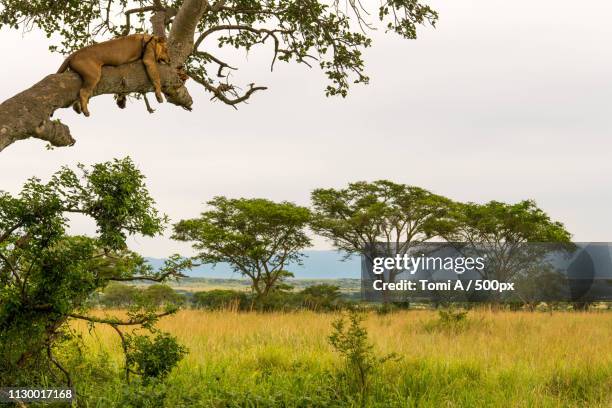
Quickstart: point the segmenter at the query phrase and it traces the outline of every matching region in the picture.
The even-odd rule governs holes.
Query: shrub
[[[184,300],[183,296],[178,293],[168,285],[160,284],[154,284],[149,286],[142,291],[142,296],[145,303],[149,305],[158,307],[164,305],[177,305],[182,304]]]
[[[306,288],[300,292],[303,307],[310,310],[328,310],[326,311],[342,309],[345,305],[341,298],[341,294],[338,285],[318,284]]]
[[[105,307],[113,308],[120,307],[128,307],[138,303],[142,291],[135,287],[134,286],[113,282],[106,287],[99,299],[99,304]]]
[[[251,303],[248,294],[242,291],[230,290],[211,290],[209,291],[204,291],[196,292],[193,296],[193,302],[196,307],[199,307],[214,310],[224,309],[245,310],[249,308]]]
[[[371,384],[374,374],[386,361],[398,359],[397,355],[393,353],[381,357],[377,357],[373,347],[369,342],[367,330],[362,326],[363,316],[355,311],[350,311],[348,315],[348,327],[344,316],[338,319],[332,323],[333,331],[329,338],[329,342],[335,350],[343,356],[345,364],[343,375],[351,391],[357,391],[359,405],[364,406],[366,405]]]
[[[152,284],[143,289],[130,285],[118,283],[112,283],[107,286],[98,299],[98,304],[104,307],[113,308],[127,308],[138,305],[142,305],[158,307],[166,305],[179,305],[184,303],[184,297],[169,286],[164,284]]]
[[[323,284],[311,286],[299,292],[295,292],[288,290],[275,290],[270,292],[265,296],[256,297],[255,295],[240,291],[232,290],[215,290],[196,292],[193,296],[193,303],[195,307],[204,308],[212,310],[226,309],[243,310],[249,310],[254,309],[262,312],[303,310],[326,311],[338,310],[348,307],[349,304],[342,299],[338,286]]]
[[[302,308],[301,299],[299,295],[293,292],[278,290],[269,293],[264,297],[260,297],[254,300],[253,306],[256,310],[265,312],[282,311],[294,311]]]
[[[286,290],[277,290],[270,292],[266,297],[261,297],[254,302],[254,306],[257,310],[264,311],[293,311],[300,310],[329,311],[338,310],[346,308],[349,304],[341,299],[341,294],[337,286],[324,284],[318,284],[306,288],[299,292],[294,292]]]
[[[426,331],[430,332],[437,331],[441,331],[451,333],[458,333],[468,328],[471,322],[468,318],[468,311],[464,310],[456,310],[452,308],[438,311],[438,319],[436,320],[425,323],[424,327]]]
[[[127,369],[134,373],[141,375],[145,381],[154,378],[164,378],[174,368],[187,352],[186,348],[180,345],[176,340],[176,338],[167,333],[158,332],[154,338],[141,335],[131,335],[126,337],[126,345],[127,347],[126,360]]]
[[[157,408],[166,406],[166,402],[169,392],[169,387],[164,381],[152,379],[145,383],[135,382],[123,385],[118,396],[117,406],[124,408]]]

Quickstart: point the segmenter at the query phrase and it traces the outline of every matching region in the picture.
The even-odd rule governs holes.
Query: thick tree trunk
[[[32,137],[44,140],[55,146],[68,146],[75,143],[67,126],[51,118],[55,110],[71,106],[76,99],[82,81],[77,73],[67,72],[62,74],[53,74],[46,77],[37,84],[0,104],[0,151],[16,141]],[[93,95],[137,92],[142,93],[151,92],[153,88],[141,62],[137,62],[117,67],[104,67],[102,78]],[[186,109],[191,109],[192,100],[176,70],[168,66],[159,66],[162,83],[162,89],[168,101]]]
[[[172,60],[184,61],[193,50],[194,40],[194,35],[199,19],[209,10],[210,6],[209,2],[205,0],[185,0],[178,11],[170,32],[170,55]],[[219,7],[225,2],[222,0],[216,3]]]

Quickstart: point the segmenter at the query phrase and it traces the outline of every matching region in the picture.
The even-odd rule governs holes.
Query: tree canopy
[[[570,235],[561,222],[554,221],[532,200],[526,200],[511,204],[493,201],[484,204],[468,203],[456,204],[453,208],[451,219],[451,224],[444,235],[450,240],[470,243],[483,242],[517,244],[528,242],[569,242]]]
[[[199,218],[180,221],[174,227],[174,239],[193,242],[193,248],[198,252],[197,259],[205,263],[213,263],[226,262],[237,272],[251,279],[253,292],[259,297],[265,297],[274,289],[280,286],[284,278],[292,276],[286,269],[289,264],[299,264],[303,258],[302,250],[310,245],[311,241],[305,231],[310,219],[309,209],[287,202],[276,203],[265,199],[230,199],[223,197],[217,197],[207,203],[210,208],[202,213]]]
[[[524,200],[514,204],[492,201],[484,204],[468,203],[455,203],[449,217],[439,222],[445,226],[437,226],[443,236],[447,241],[465,243],[468,250],[484,251],[487,255],[487,267],[484,272],[488,276],[509,281],[518,274],[527,270],[541,259],[551,249],[551,245],[532,245],[536,244],[560,244],[561,249],[570,242],[571,236],[562,223],[555,221],[531,200]]]
[[[50,44],[51,50],[69,53],[83,46],[124,34],[147,31],[167,38],[172,62],[170,67],[161,67],[162,89],[168,101],[187,109],[192,108],[192,99],[184,85],[185,79],[190,78],[212,94],[213,99],[234,106],[249,99],[254,92],[264,90],[265,86],[249,85],[242,90],[230,81],[230,72],[236,68],[216,55],[214,50],[225,46],[248,52],[258,45],[268,44],[272,48],[271,67],[278,61],[291,62],[320,67],[329,79],[325,94],[346,96],[351,83],[368,83],[362,51],[372,44],[371,31],[379,27],[408,39],[416,38],[418,25],[435,25],[439,14],[420,0],[386,0],[373,7],[351,0],[318,1],[314,0],[98,0],[89,1],[75,0],[0,0],[0,27],[37,28],[59,42]],[[17,140],[32,137],[44,139],[57,147],[75,143],[67,127],[50,117],[56,109],[70,106],[76,97],[80,81],[75,73],[49,76],[35,86],[0,105],[0,123],[5,123],[0,134],[0,150]],[[135,63],[122,67],[106,67],[95,94],[147,94],[152,88],[140,63]],[[25,104],[32,108],[27,113],[19,108]]]
[[[391,256],[405,253],[415,244],[426,241],[438,235],[434,227],[447,215],[451,200],[418,187],[395,183],[387,180],[380,180],[372,182],[354,182],[342,189],[317,189],[312,192],[313,218],[312,227],[314,231],[330,240],[336,248],[348,254],[362,254],[369,257],[377,242],[387,244],[386,252]]]
[[[135,307],[128,314],[128,319],[99,319],[87,315],[87,302],[90,296],[112,281],[148,280],[159,281],[180,276],[183,269],[189,267],[190,262],[177,256],[172,256],[160,270],[155,271],[138,255],[126,248],[126,236],[136,234],[155,236],[163,230],[166,218],[157,212],[144,184],[144,178],[129,158],[95,165],[91,169],[79,164],[77,172],[66,167],[54,174],[47,183],[33,177],[24,185],[21,193],[15,196],[0,191],[0,383],[11,386],[22,382],[21,377],[44,375],[44,369],[27,370],[28,367],[46,367],[41,361],[51,362],[63,372],[60,364],[52,355],[54,345],[69,336],[68,319],[80,319],[92,323],[108,323],[118,331],[118,326],[143,325],[150,327],[160,315],[150,309]],[[73,213],[91,218],[97,224],[97,234],[93,237],[69,234],[69,217]],[[162,315],[173,312],[168,308]]]

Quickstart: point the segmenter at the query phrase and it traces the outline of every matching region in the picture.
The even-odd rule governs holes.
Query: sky
[[[237,110],[217,102],[195,84],[189,84],[195,102],[193,113],[150,99],[157,112],[148,115],[142,102],[131,102],[125,110],[116,109],[111,96],[96,97],[90,102],[91,118],[84,118],[67,109],[55,114],[71,127],[76,146],[48,151],[39,139],[17,142],[0,153],[0,189],[16,194],[25,180],[33,175],[46,179],[63,165],[92,164],[130,155],[147,177],[147,184],[158,208],[174,221],[197,216],[213,196],[262,197],[308,205],[311,190],[321,187],[341,188],[352,181],[386,179],[418,186],[453,199],[472,202],[534,200],[554,219],[564,223],[576,241],[612,241],[612,159],[612,47],[611,2],[603,0],[570,1],[566,0],[485,0],[437,1],[428,2],[441,13],[437,28],[421,27],[418,41],[407,41],[381,31],[374,33],[374,45],[364,53],[371,85],[354,87],[346,99],[324,97],[325,78],[316,70],[280,63],[270,72],[271,45],[250,53],[219,53],[240,70],[231,77],[239,84],[255,83],[269,87]],[[0,30],[0,50],[5,57],[0,78],[0,100],[7,99],[57,70],[64,57],[48,52],[49,41],[41,33]],[[166,237],[131,237],[129,246],[145,256],[164,257],[173,253],[192,254],[188,244],[171,241]],[[74,233],[92,233],[95,229],[90,220],[77,218],[71,224]],[[329,243],[316,238],[314,249],[330,249]]]

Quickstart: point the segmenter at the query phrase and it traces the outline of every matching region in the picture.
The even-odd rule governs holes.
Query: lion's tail
[[[67,57],[59,68],[57,72],[58,74],[61,73],[65,72],[68,69],[71,57]]]

